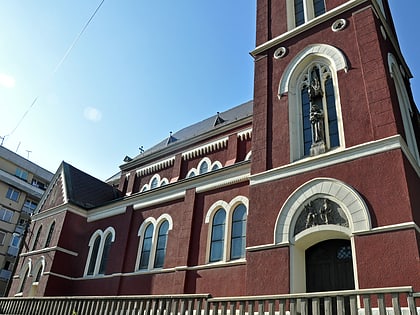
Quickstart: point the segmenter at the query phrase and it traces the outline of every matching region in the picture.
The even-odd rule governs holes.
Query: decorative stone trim
[[[337,48],[333,46],[325,44],[313,44],[309,45],[299,52],[288,65],[283,73],[280,83],[278,93],[278,97],[281,98],[281,96],[288,92],[291,78],[296,69],[303,61],[305,59],[310,56],[321,56],[329,60],[334,67],[334,71],[344,70],[346,73],[348,70],[348,66],[346,58],[342,52]]]
[[[203,145],[182,153],[182,159],[187,160],[204,154],[208,154],[216,150],[227,147],[228,137],[226,137],[207,143]]]
[[[276,59],[280,59],[286,56],[288,52],[287,48],[285,47],[281,47],[277,49],[276,49],[274,53],[274,58]]]
[[[173,156],[169,158],[150,165],[143,168],[139,169],[136,171],[137,175],[143,176],[148,174],[153,173],[165,168],[169,167],[173,165],[175,160],[175,156]]]
[[[274,243],[290,243],[294,237],[294,232],[297,219],[302,212],[305,204],[310,201],[321,196],[329,199],[338,204],[342,209],[349,223],[349,228],[344,228],[350,233],[369,231],[371,228],[371,222],[369,212],[365,203],[361,196],[350,186],[338,180],[330,178],[316,178],[304,184],[295,190],[289,197],[283,205],[279,213],[276,224],[274,237],[275,237]],[[322,229],[341,228],[335,226],[317,226]]]
[[[344,19],[338,19],[332,24],[331,28],[333,32],[338,32],[344,29],[347,25],[347,21]]]
[[[246,140],[251,139],[252,135],[252,128],[251,128],[244,130],[237,133],[237,138],[243,141],[244,140]]]

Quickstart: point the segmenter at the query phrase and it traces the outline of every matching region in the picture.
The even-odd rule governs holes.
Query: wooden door
[[[328,291],[349,290],[354,289],[354,279],[352,259],[352,254],[350,240],[329,240],[321,242],[307,249],[305,253],[306,265],[306,280],[307,292],[317,292]],[[349,310],[349,302],[346,297],[345,302],[346,314]],[[320,304],[321,314],[324,314],[323,310],[324,306],[322,298]],[[334,314],[336,309],[336,302],[333,298],[332,305]]]

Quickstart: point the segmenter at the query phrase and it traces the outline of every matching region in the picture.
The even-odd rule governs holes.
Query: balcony
[[[273,315],[346,314],[358,315],[395,314],[411,315],[420,314],[420,293],[414,293],[411,287],[397,287],[395,288],[369,289],[315,293],[262,296],[252,296],[212,298],[208,295],[197,295],[128,296],[106,297],[101,296],[77,297],[55,297],[33,298],[20,297],[10,298],[0,298],[0,314],[42,314],[57,315],[66,314],[83,315],[88,314],[103,315],[107,314],[176,315],[235,315]]]

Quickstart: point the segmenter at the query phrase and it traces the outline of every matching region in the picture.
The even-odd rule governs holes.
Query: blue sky
[[[62,63],[63,56],[101,1],[4,0],[0,0],[0,136],[5,137],[3,145],[54,173],[63,160],[100,179],[106,179],[118,171],[124,157],[138,155],[140,145],[146,149],[180,129],[253,98],[253,61],[249,54],[255,44],[255,0],[172,1],[106,0],[91,23]],[[420,105],[420,49],[419,38],[413,39],[420,10],[420,0],[404,0],[404,6],[396,0],[390,0],[402,49],[414,77],[412,82],[416,103]]]

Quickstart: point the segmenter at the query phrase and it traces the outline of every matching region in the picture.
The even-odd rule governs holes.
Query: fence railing
[[[212,298],[208,295],[164,295],[100,297],[96,296],[76,297],[44,297],[40,298],[28,297],[0,298],[0,314],[13,315],[21,314],[28,315],[109,315],[248,315],[310,315],[332,314],[373,315],[377,314],[414,315],[420,315],[420,293],[413,293],[412,287],[398,287],[394,288],[370,289],[313,293],[261,296],[223,297]]]

